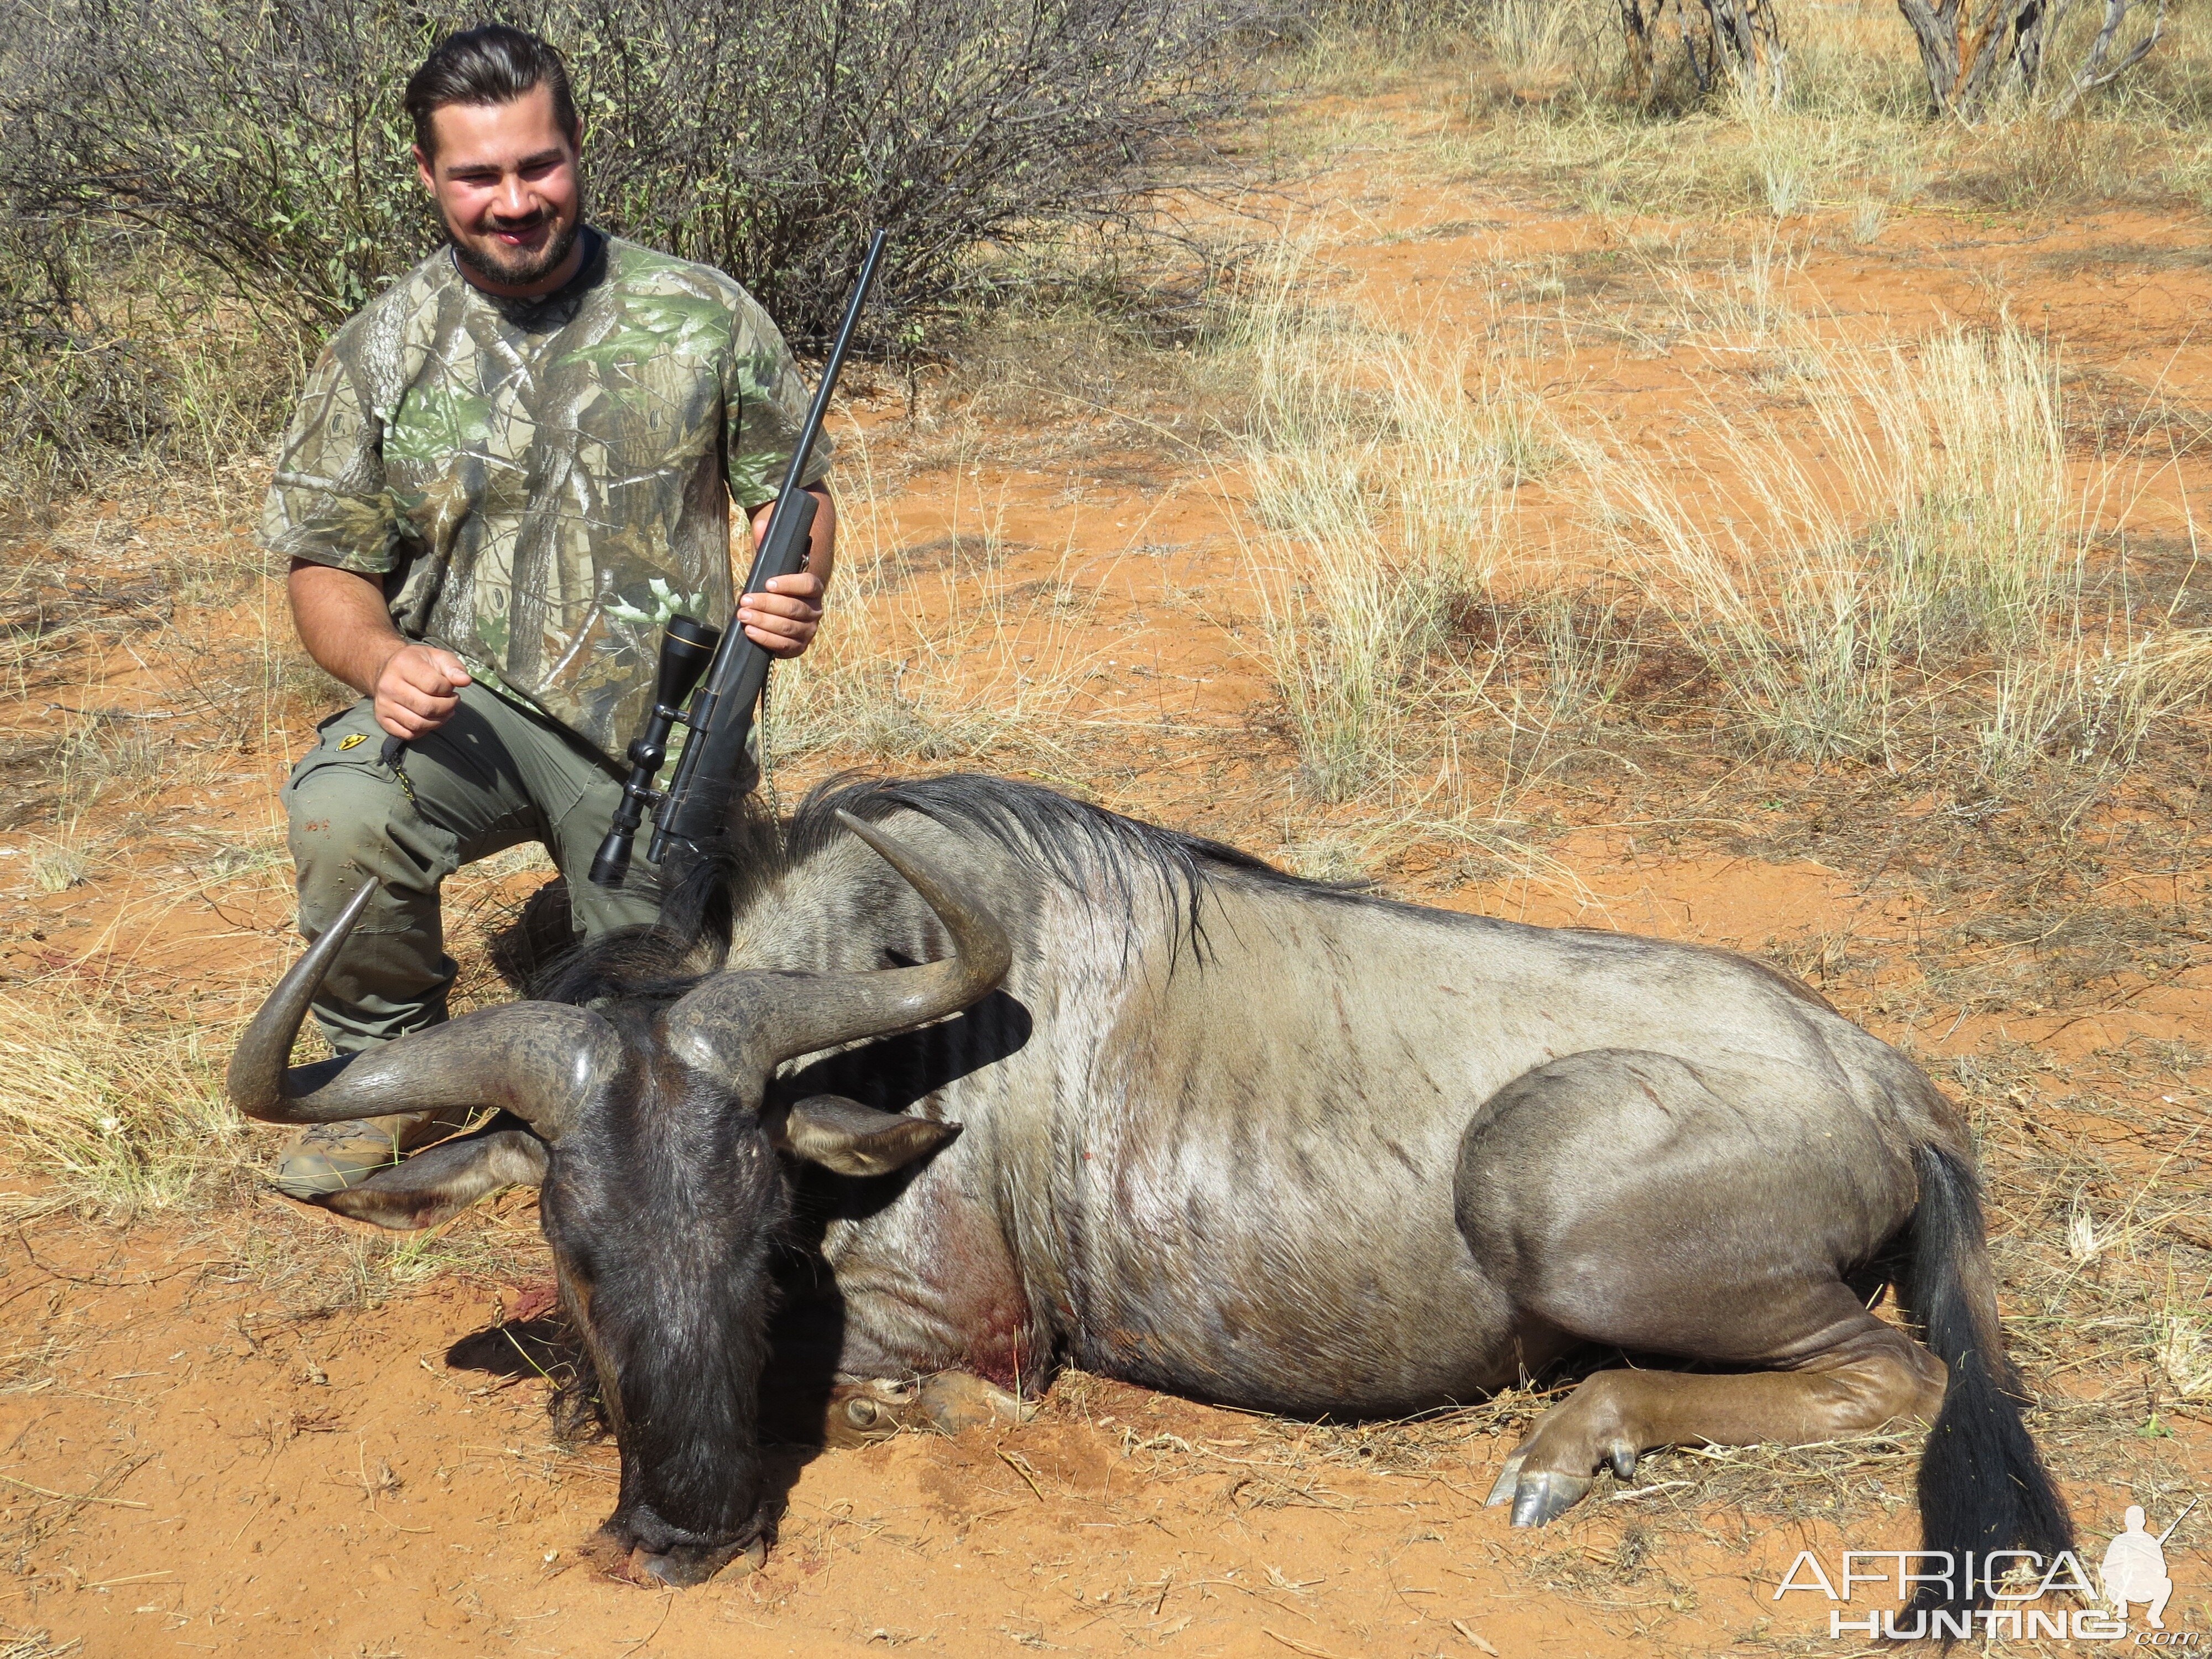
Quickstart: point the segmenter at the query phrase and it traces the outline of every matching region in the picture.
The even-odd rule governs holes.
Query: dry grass
[[[2171,1305],[2161,1312],[2152,1339],[2152,1355],[2169,1389],[2171,1399],[2187,1403],[2212,1402],[2212,1324],[2202,1314]]]
[[[1003,501],[957,495],[950,505],[951,533],[937,544],[915,547],[901,537],[888,495],[878,485],[866,434],[856,427],[841,434],[839,596],[813,648],[775,674],[763,746],[773,763],[829,759],[896,763],[1064,762],[1066,712],[1106,652],[1085,629],[1099,578],[1075,580],[1076,545],[1072,533],[1050,574],[1018,578],[1010,569]],[[957,465],[952,476],[964,482],[973,468]]]
[[[11,226],[0,245],[0,524],[57,517],[70,492],[124,474],[170,477],[202,489],[232,474],[241,454],[255,454],[270,436],[306,362],[302,341],[282,322],[226,295],[219,276],[157,238],[131,245],[94,234],[42,235],[40,226]],[[52,285],[55,271],[67,273],[59,293]]]
[[[2069,560],[2059,537],[2065,464],[2051,380],[2026,342],[2007,336],[1994,348],[1957,336],[1909,362],[1903,351],[1826,348],[1820,374],[1806,380],[1817,430],[1802,437],[1769,416],[1706,404],[1694,448],[1616,446],[1598,459],[1616,556],[1720,677],[1741,714],[1790,751],[1814,757],[1881,752],[1893,738],[1901,670],[1949,643],[2007,643],[2038,624],[2057,598],[2051,580]]]
[[[0,1659],[65,1659],[82,1651],[82,1638],[56,1639],[47,1630],[9,1629],[0,1632]]]
[[[49,1178],[58,1194],[117,1215],[169,1209],[202,1200],[228,1185],[246,1140],[243,1123],[222,1097],[219,1069],[228,1047],[227,1032],[211,1031],[185,1020],[155,1023],[125,1020],[114,994],[71,996],[49,989],[39,995],[0,997],[0,1139],[27,1168]]]
[[[2116,490],[2108,466],[2069,459],[2057,373],[2040,346],[2014,328],[1863,346],[1817,337],[1800,325],[1793,354],[1807,419],[1790,426],[1773,414],[1709,399],[1688,444],[1612,447],[1593,458],[1611,514],[1606,529],[1621,568],[1712,671],[1741,730],[1784,752],[1818,761],[1844,757],[1971,768],[1994,788],[2051,765],[2127,764],[2152,730],[2201,703],[2212,646],[2200,634],[2137,612],[2125,566],[2095,553]]]
[[[1243,533],[1246,567],[1259,601],[1267,664],[1289,708],[1308,793],[1325,801],[1346,800],[1397,771],[1405,726],[1417,714],[1425,664],[1450,641],[1461,615],[1490,598],[1504,553],[1513,486],[1553,470],[1559,453],[1539,402],[1470,349],[1394,336],[1352,317],[1309,307],[1299,298],[1307,269],[1293,246],[1261,286],[1236,335],[1254,362],[1255,403],[1239,447],[1252,524]]]
[[[1712,369],[1693,422],[1658,441],[1616,438],[1569,404],[1543,406],[1492,359],[1480,372],[1452,341],[1397,336],[1316,301],[1304,258],[1287,253],[1240,324],[1255,392],[1243,440],[1246,563],[1308,793],[1322,801],[1395,798],[1413,769],[1434,767],[1438,724],[1477,708],[1522,734],[1605,720],[1678,731],[1698,714],[1680,700],[1639,706],[1623,691],[1670,635],[1702,668],[1717,696],[1707,718],[1731,742],[1787,757],[1964,770],[1993,790],[2015,790],[2058,771],[2126,768],[2154,731],[2200,708],[2212,676],[2212,642],[2173,622],[2180,600],[2147,610],[2124,558],[2105,550],[2125,510],[2113,461],[2070,456],[2059,373],[2045,349],[2015,327],[1864,342],[1808,325],[1786,293],[1794,257],[1771,238],[1712,280],[1675,279],[1677,317]],[[1589,562],[1573,568],[1520,526],[1515,485],[1566,468],[1569,453],[1595,506]],[[1741,397],[1745,363],[1783,402]]]

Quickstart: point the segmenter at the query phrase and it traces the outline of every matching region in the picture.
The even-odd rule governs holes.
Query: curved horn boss
[[[928,904],[951,936],[952,954],[919,966],[830,975],[738,971],[717,975],[686,995],[668,1017],[671,1042],[692,1062],[757,1087],[784,1060],[866,1038],[889,1036],[965,1009],[997,988],[1012,965],[1012,946],[1001,925],[982,908],[960,896],[948,875],[929,859],[846,811],[836,816],[844,827],[885,860]]]

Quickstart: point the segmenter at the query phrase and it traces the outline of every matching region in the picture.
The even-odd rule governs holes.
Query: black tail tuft
[[[1954,1592],[1947,1597],[1938,1585],[1923,1584],[1914,1602],[1915,1609],[1960,1611],[1989,1604],[1982,1564],[1992,1550],[2022,1549],[2050,1558],[2075,1546],[2071,1519],[2022,1421],[2023,1390],[2003,1351],[1976,1178],[1971,1168],[1944,1151],[1924,1146],[1916,1152],[1920,1194],[1912,1224],[1912,1259],[1903,1285],[1905,1303],[1923,1327],[1926,1345],[1949,1369],[1942,1410],[1925,1446],[1917,1480],[1925,1549],[1953,1553]],[[1973,1552],[1974,1581],[1966,1583],[1964,1555]]]

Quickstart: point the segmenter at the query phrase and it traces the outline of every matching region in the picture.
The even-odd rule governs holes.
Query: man
[[[2124,1530],[2112,1540],[2100,1564],[2100,1577],[2106,1596],[2118,1619],[2126,1620],[2130,1602],[2144,1604],[2148,1625],[2154,1630],[2163,1630],[2162,1613],[2174,1589],[2166,1571],[2162,1545],[2174,1528],[2155,1536],[2148,1534],[2144,1509],[2130,1504],[2124,1512]]]
[[[281,452],[261,531],[270,552],[289,559],[289,591],[301,640],[316,661],[363,696],[325,724],[284,789],[304,936],[316,938],[368,874],[382,884],[313,1008],[337,1051],[353,1052],[442,1020],[455,965],[443,950],[439,887],[459,865],[526,841],[542,841],[567,878],[574,921],[586,934],[655,918],[655,872],[641,860],[620,890],[596,888],[586,876],[627,773],[617,762],[649,705],[659,631],[672,611],[720,623],[732,609],[731,499],[761,532],[805,415],[807,391],[776,328],[749,295],[723,274],[599,234],[586,224],[578,166],[582,134],[562,58],[536,36],[494,24],[444,40],[408,83],[416,163],[450,242],[342,326],[313,371]],[[301,1199],[339,1190],[441,1130],[424,1113],[307,1129],[281,1153],[274,1184]],[[737,617],[752,639],[779,657],[804,652],[817,629],[835,532],[823,442],[803,477],[818,502],[807,569],[746,600]]]

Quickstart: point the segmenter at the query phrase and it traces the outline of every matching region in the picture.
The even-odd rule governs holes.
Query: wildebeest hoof
[[[1588,1492],[1595,1482],[1591,1477],[1544,1471],[1522,1476],[1516,1484],[1510,1522],[1516,1528],[1545,1524],[1572,1506]]]
[[[876,1380],[840,1389],[830,1401],[824,1425],[824,1441],[831,1447],[849,1449],[889,1438],[911,1420],[919,1391],[914,1383]]]
[[[765,1565],[768,1551],[766,1539],[757,1538],[732,1552],[673,1552],[656,1556],[641,1547],[632,1552],[630,1578],[641,1585],[689,1588],[718,1578],[733,1580],[748,1577]]]
[[[1514,1497],[1518,1485],[1519,1473],[1524,1459],[1522,1455],[1517,1454],[1507,1458],[1486,1501],[1486,1507],[1495,1507],[1505,1504]]]
[[[1610,1453],[1608,1460],[1612,1471],[1617,1479],[1626,1481],[1632,1477],[1638,1461],[1638,1451],[1632,1447],[1624,1444],[1615,1447]]]
[[[1014,1425],[1028,1420],[1036,1412],[1035,1402],[1026,1402],[1009,1391],[965,1372],[946,1371],[932,1376],[922,1382],[917,1404],[918,1416],[933,1428],[949,1436],[994,1423]]]

